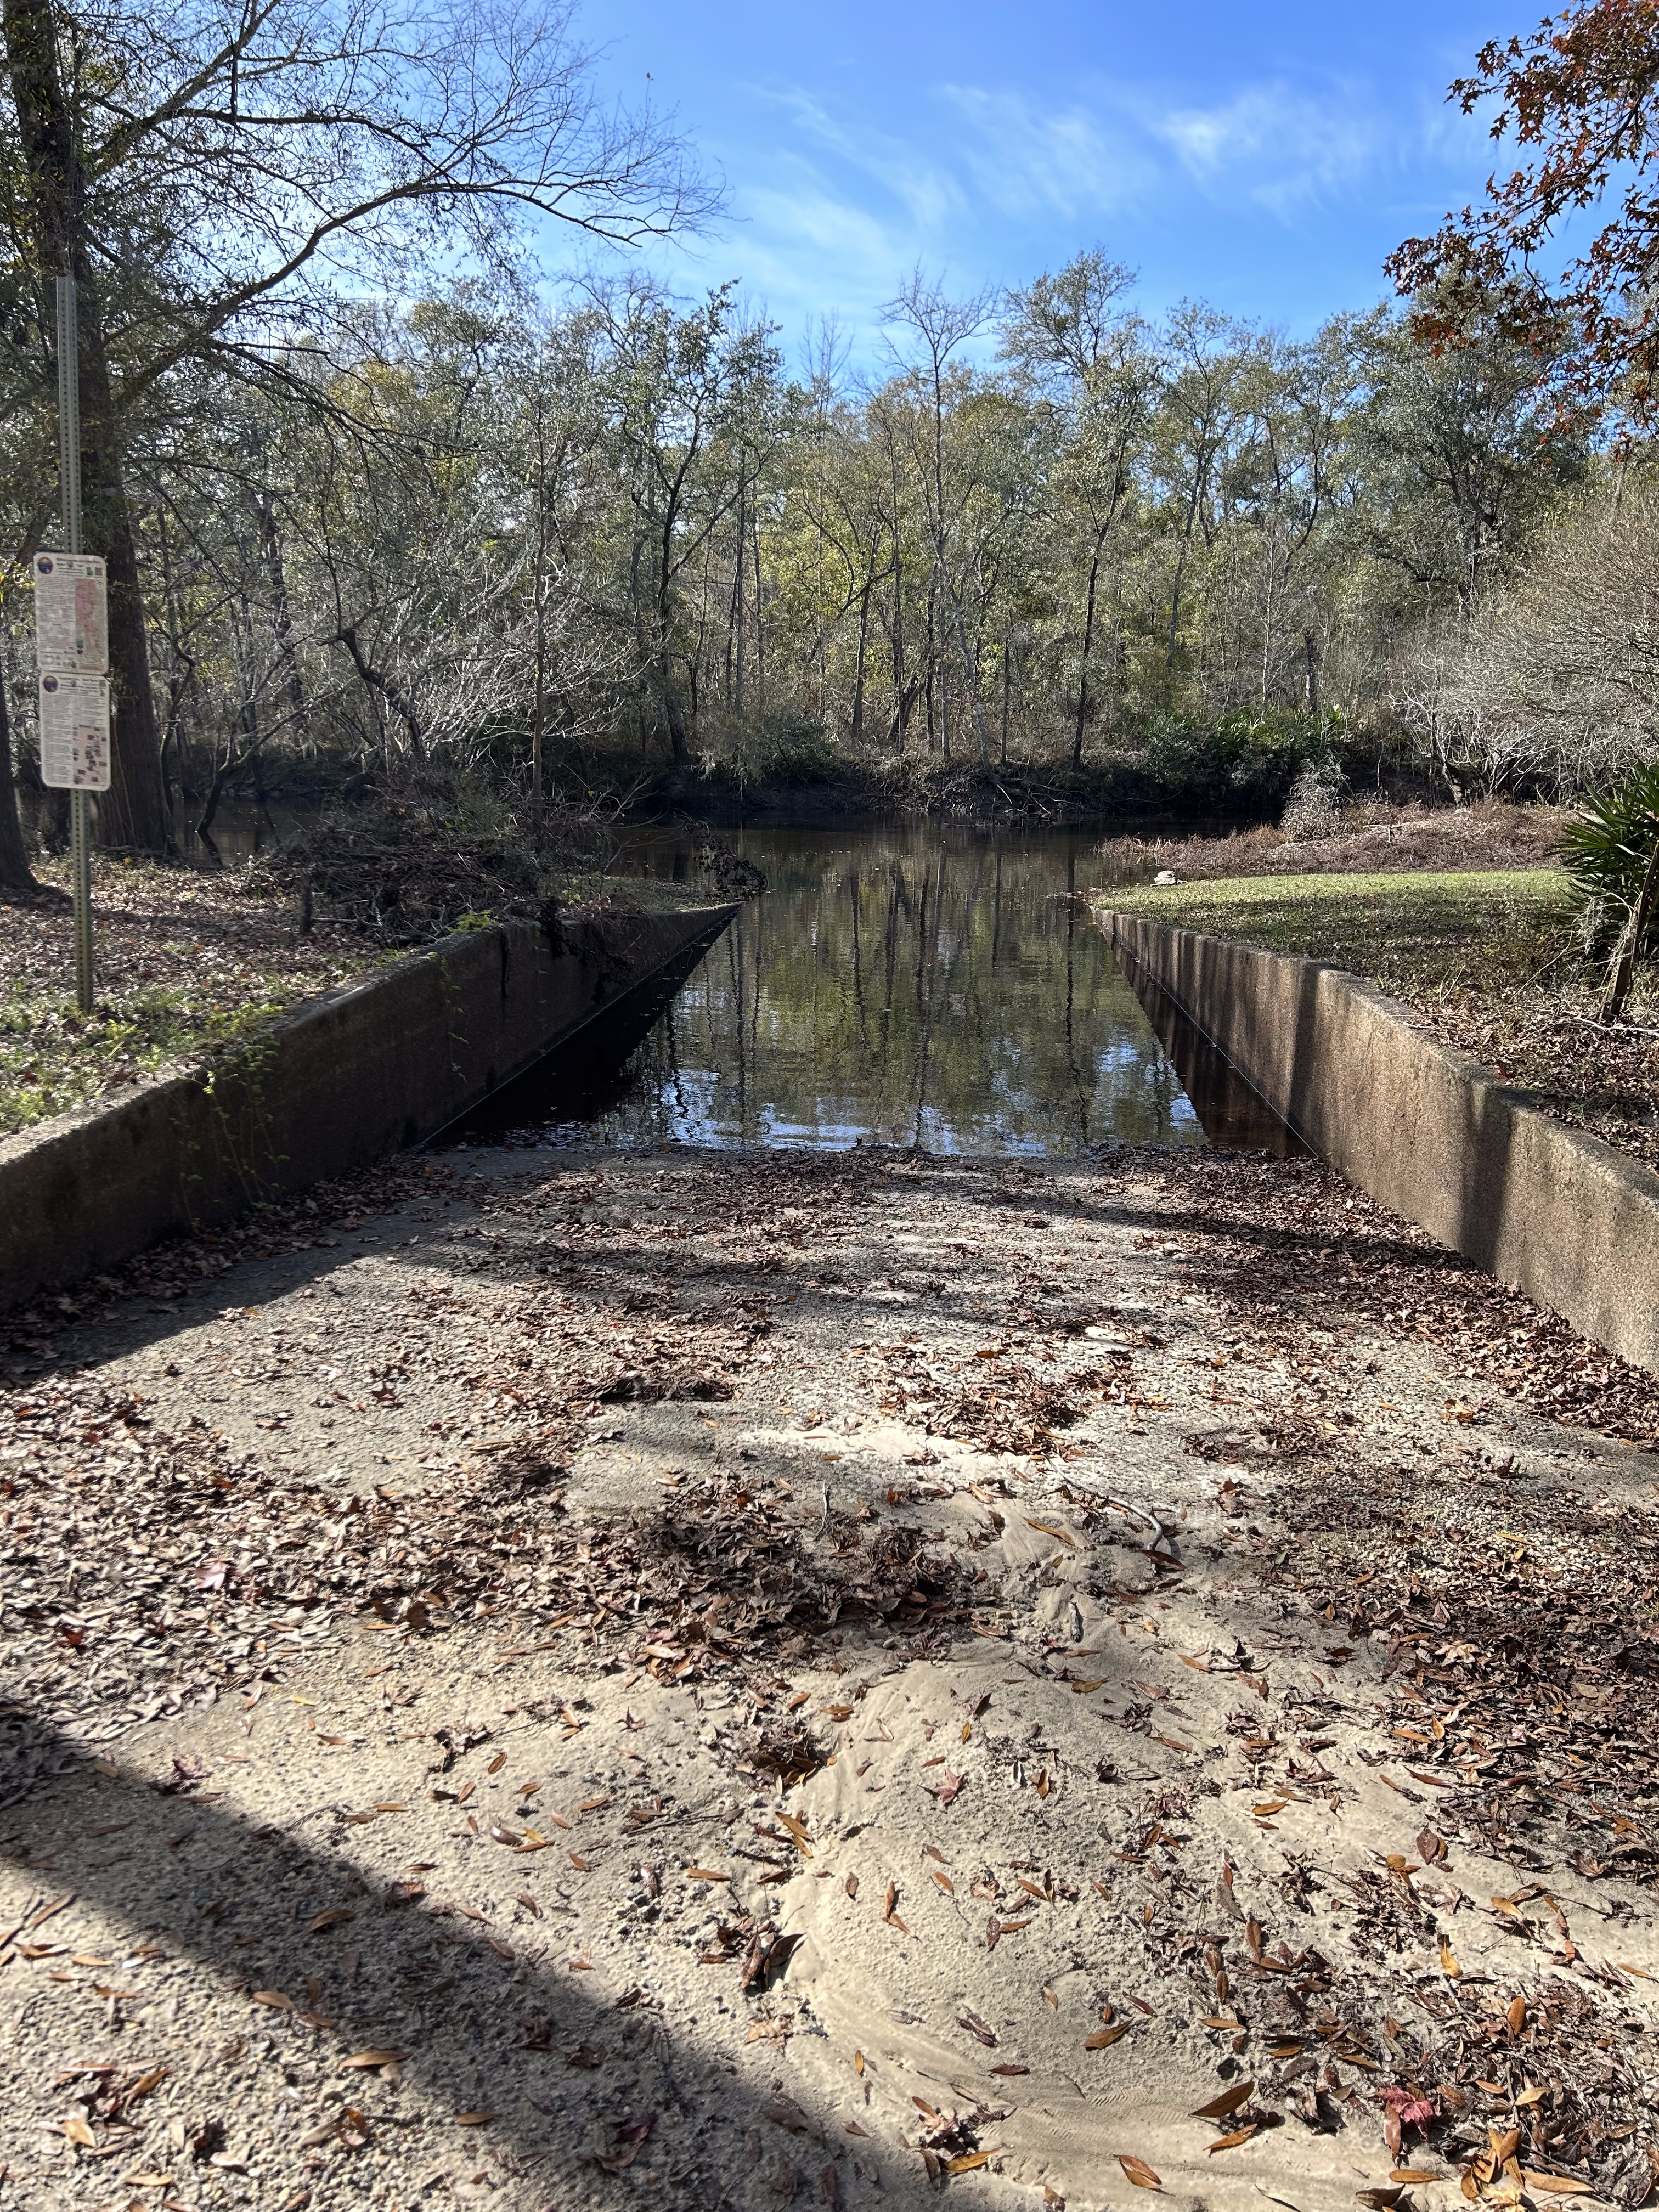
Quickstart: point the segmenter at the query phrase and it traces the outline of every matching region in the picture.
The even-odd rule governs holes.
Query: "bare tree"
[[[111,654],[116,698],[114,784],[100,820],[110,842],[159,852],[169,836],[125,460],[125,430],[135,411],[173,368],[194,356],[260,372],[295,333],[329,321],[342,279],[403,279],[421,258],[458,249],[500,260],[515,213],[534,213],[609,240],[629,244],[696,222],[712,204],[672,134],[650,117],[623,117],[600,103],[567,5],[519,9],[502,0],[183,0],[163,9],[118,0],[76,15],[42,0],[0,0],[0,18],[28,190],[20,213],[42,331],[53,275],[70,271],[82,289],[81,368],[87,543],[109,561]]]
[[[886,322],[908,329],[919,343],[922,357],[916,369],[928,395],[928,444],[915,455],[925,495],[935,560],[937,581],[949,600],[949,621],[956,636],[975,724],[981,765],[989,766],[990,750],[981,699],[977,668],[968,647],[959,586],[951,574],[949,557],[952,538],[951,504],[947,502],[945,461],[946,371],[953,356],[993,321],[997,295],[988,289],[962,301],[952,301],[918,267],[884,313]]]

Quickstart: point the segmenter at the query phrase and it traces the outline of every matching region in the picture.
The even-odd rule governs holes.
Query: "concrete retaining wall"
[[[117,1262],[166,1235],[221,1224],[260,1201],[368,1165],[438,1131],[672,963],[690,963],[726,926],[734,906],[659,915],[603,917],[548,931],[521,921],[453,937],[432,950],[317,1000],[277,1024],[209,1078],[176,1073],[144,1081],[118,1099],[63,1115],[0,1143],[0,1304],[17,1303],[39,1289]]]
[[[1102,905],[1098,917],[1130,969],[1153,978],[1306,1144],[1368,1194],[1568,1320],[1585,1335],[1650,1372],[1659,1373],[1659,1178],[1598,1140],[1549,1118],[1472,1060],[1435,1042],[1414,1013],[1364,980],[1319,963],[1115,913]]]

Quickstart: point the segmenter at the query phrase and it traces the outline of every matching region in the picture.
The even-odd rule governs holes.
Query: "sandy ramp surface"
[[[738,2206],[1185,2203],[1256,2208],[1645,2199],[1659,2152],[1656,2021],[1653,1389],[1308,1165],[1124,1154],[1072,1168],[909,1158],[517,1153],[420,1159],[273,1219],[252,1243],[183,1248],[18,1324],[0,1408],[5,1764],[0,1784],[0,2042],[11,2061],[0,2122],[0,2206]]]

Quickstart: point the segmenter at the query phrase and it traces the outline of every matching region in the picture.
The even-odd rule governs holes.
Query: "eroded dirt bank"
[[[1659,1393],[1308,1166],[1130,1154],[1073,1170],[854,1157],[493,1153],[408,1163],[216,1244],[177,1249],[19,1326],[1,1405],[4,1691],[2,2204],[661,2206],[1118,2204],[1142,2188],[1221,2207],[1536,2202],[1581,2189],[1633,2206],[1650,2193],[1656,2155],[1654,1460]]]

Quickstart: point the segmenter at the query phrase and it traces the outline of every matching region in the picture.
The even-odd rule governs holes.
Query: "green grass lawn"
[[[1288,876],[1227,878],[1101,892],[1101,906],[1283,951],[1304,954],[1377,979],[1389,990],[1407,998],[1459,990],[1500,992],[1577,974],[1571,886],[1559,870],[1538,869],[1452,873]]]

